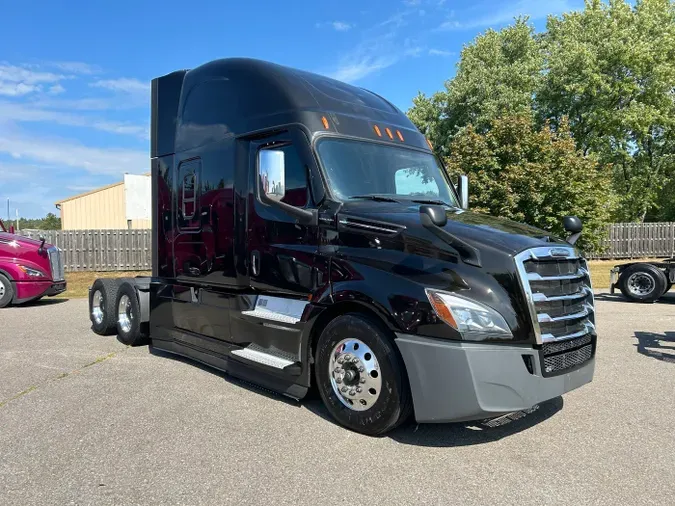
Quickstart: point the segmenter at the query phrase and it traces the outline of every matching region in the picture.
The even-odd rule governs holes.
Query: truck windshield
[[[332,191],[339,200],[370,197],[374,200],[389,201],[393,200],[432,201],[458,207],[458,202],[444,174],[435,157],[431,154],[394,146],[346,139],[324,138],[318,144],[318,153],[324,167]]]

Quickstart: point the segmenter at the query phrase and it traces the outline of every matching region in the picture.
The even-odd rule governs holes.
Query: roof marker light
[[[329,129],[329,124],[327,118],[324,116],[322,116],[321,120],[323,125],[325,129]]]
[[[382,137],[381,131],[377,125],[374,125],[373,128],[378,137]]]
[[[431,142],[429,141],[430,140],[425,138],[426,141],[430,149],[433,151],[433,146]]]
[[[404,142],[404,139],[400,131],[398,130],[396,130],[396,133],[398,137],[401,142]]]
[[[390,139],[394,140],[393,139],[393,135],[390,129],[388,128],[389,127],[385,128],[385,130]]]

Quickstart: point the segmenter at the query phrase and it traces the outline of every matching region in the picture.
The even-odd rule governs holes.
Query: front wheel
[[[316,351],[315,374],[320,395],[331,416],[346,428],[368,435],[381,435],[401,424],[409,417],[412,411],[412,400],[404,365],[396,350],[391,334],[377,322],[361,314],[348,314],[339,317],[329,323],[320,336]]]
[[[14,295],[14,289],[10,281],[7,277],[0,273],[0,308],[7,307],[12,302]]]

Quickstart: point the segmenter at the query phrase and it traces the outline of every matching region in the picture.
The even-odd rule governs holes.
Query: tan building
[[[151,179],[149,175],[133,175],[125,174],[123,181],[62,200],[56,203],[56,207],[60,210],[62,229],[67,230],[129,229],[151,229]]]

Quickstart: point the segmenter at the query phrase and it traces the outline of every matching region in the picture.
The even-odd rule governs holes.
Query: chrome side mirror
[[[283,151],[272,149],[262,149],[259,153],[259,162],[258,166],[259,174],[259,181],[261,192],[270,199],[280,201],[285,196],[285,156]]]
[[[469,183],[467,175],[460,175],[458,180],[457,189],[460,199],[460,207],[463,209],[469,209]]]

